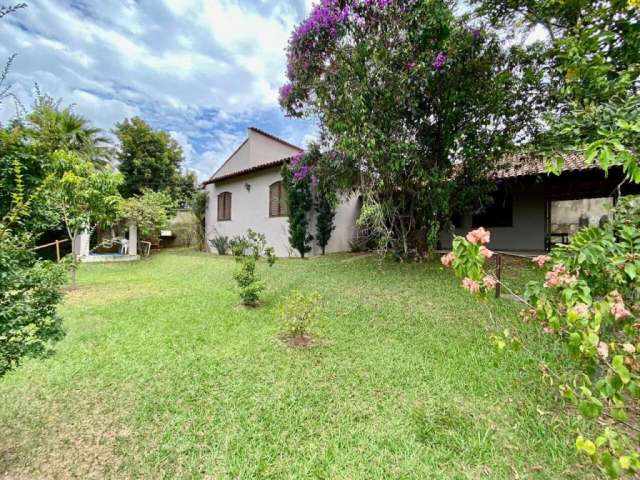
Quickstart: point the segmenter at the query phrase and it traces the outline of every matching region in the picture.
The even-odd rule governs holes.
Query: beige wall
[[[249,128],[248,133],[250,152],[250,163],[251,167],[290,157],[299,152],[299,150],[272,139]],[[235,172],[241,169],[235,168]]]
[[[232,237],[236,235],[244,235],[249,228],[266,235],[268,244],[274,248],[278,257],[298,256],[297,252],[290,248],[288,240],[288,217],[269,217],[269,186],[281,179],[279,167],[252,174],[208,185],[209,201],[206,220],[207,236],[210,240],[217,234]],[[327,253],[349,251],[359,207],[358,199],[354,196],[343,198],[336,212],[335,229],[327,247]],[[217,196],[223,192],[232,192],[231,216],[231,221],[217,222]],[[322,250],[312,241],[313,249],[309,255],[318,255]],[[315,234],[315,221],[311,219],[310,233]],[[245,184],[250,184],[250,191],[246,188]]]
[[[545,221],[544,188],[541,183],[519,183],[512,186],[513,202],[513,227],[486,227],[491,233],[490,248],[495,250],[516,251],[530,251],[534,252],[543,251],[545,247]],[[464,235],[472,228],[471,216],[467,215],[463,220],[461,228],[455,230],[455,234]],[[441,239],[442,248],[447,249],[451,248],[451,233],[443,232]]]

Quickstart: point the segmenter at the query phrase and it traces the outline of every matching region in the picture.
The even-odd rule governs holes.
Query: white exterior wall
[[[245,234],[249,228],[266,235],[268,245],[274,248],[276,255],[280,257],[299,256],[298,252],[291,248],[288,241],[288,217],[269,217],[269,188],[273,183],[281,180],[280,168],[278,167],[207,185],[209,197],[206,221],[207,238],[212,239],[216,234],[231,237]],[[358,197],[352,196],[344,199],[337,208],[335,220],[336,227],[326,249],[326,253],[331,253],[349,251],[359,210]],[[217,221],[217,209],[218,195],[223,192],[232,192],[231,221]],[[322,251],[313,241],[311,244],[313,248],[307,255],[318,255]],[[315,223],[313,219],[310,223],[310,234],[315,234]],[[246,189],[246,184],[250,184],[250,191]]]

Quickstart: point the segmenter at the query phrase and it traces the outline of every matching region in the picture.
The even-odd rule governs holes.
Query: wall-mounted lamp
[[[245,185],[244,185],[248,193],[249,192],[251,191],[251,185],[249,183],[245,183]]]

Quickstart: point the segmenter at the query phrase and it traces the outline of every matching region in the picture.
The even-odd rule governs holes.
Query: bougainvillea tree
[[[537,318],[546,333],[555,335],[575,361],[561,370],[553,371],[540,358],[539,353],[528,349],[519,336],[509,332],[495,332],[493,338],[498,348],[503,349],[508,345],[524,347],[537,362],[544,375],[553,377],[563,397],[572,402],[585,418],[596,421],[600,432],[592,436],[586,433],[577,436],[575,447],[587,455],[601,470],[612,478],[637,475],[640,470],[640,453],[637,442],[640,425],[637,417],[640,383],[640,197],[622,199],[620,205],[612,212],[611,221],[601,226],[586,227],[573,236],[569,245],[555,247],[550,255],[540,255],[532,260],[545,271],[544,281],[530,282],[521,300],[525,306],[525,317]],[[454,240],[454,250],[441,258],[442,263],[453,268],[464,289],[481,299],[486,299],[500,281],[491,272],[486,261],[494,255],[488,248],[490,233],[481,228]]]
[[[483,180],[518,137],[534,126],[532,119],[541,105],[537,102],[540,82],[537,63],[521,49],[505,50],[496,36],[454,13],[451,3],[437,0],[322,0],[293,32],[288,49],[288,83],[281,88],[281,105],[290,116],[316,116],[322,125],[324,148],[341,153],[331,167],[339,183],[360,191],[365,201],[386,205],[384,223],[392,230],[395,249],[405,255],[426,236],[434,244],[441,226],[447,222],[452,211],[470,208],[491,186]]]
[[[309,222],[313,205],[312,184],[316,181],[313,172],[313,166],[307,162],[305,154],[301,152],[294,157],[282,167],[282,176],[287,196],[289,216],[289,242],[292,247],[297,250],[302,258],[311,250],[310,242],[314,239],[309,232]]]

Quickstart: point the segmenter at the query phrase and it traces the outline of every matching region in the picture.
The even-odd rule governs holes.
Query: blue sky
[[[207,177],[245,137],[247,127],[256,126],[303,147],[316,133],[314,122],[285,118],[277,103],[278,89],[285,80],[285,49],[290,32],[308,13],[313,0],[27,0],[28,8],[3,19],[0,30],[0,59],[18,53],[8,78],[14,85],[14,92],[26,105],[32,101],[34,81],[38,83],[43,92],[74,106],[76,111],[90,119],[95,126],[108,130],[125,117],[142,116],[155,127],[169,131],[183,147],[188,168],[197,171],[201,179]],[[10,101],[0,106],[0,121],[5,121],[16,112]]]

